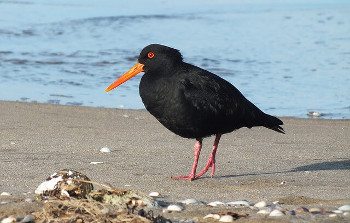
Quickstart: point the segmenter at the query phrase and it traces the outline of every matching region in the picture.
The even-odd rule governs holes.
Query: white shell
[[[344,212],[343,215],[346,216],[350,216],[350,212]]]
[[[332,218],[337,217],[337,214],[331,214],[328,216]]]
[[[263,208],[267,206],[267,204],[265,201],[261,201],[257,203],[253,206],[260,209],[261,208]]]
[[[256,213],[258,214],[265,215],[269,215],[271,212],[270,211],[266,209],[261,209],[263,210],[260,210]]]
[[[167,208],[168,211],[179,212],[183,210],[181,206],[177,205],[173,204],[175,205],[169,205]]]
[[[226,205],[226,204],[220,201],[213,201],[215,202],[211,202],[206,205],[214,207],[218,206],[222,206]]]
[[[317,213],[321,213],[322,210],[319,208],[310,208],[309,211],[311,213],[315,213],[313,214]]]
[[[341,210],[334,210],[331,212],[338,214],[342,214],[344,212]]]
[[[34,222],[34,217],[30,215],[28,215],[24,217],[20,222],[25,223],[30,222]]]
[[[100,152],[108,153],[112,151],[108,148],[106,147],[104,147],[100,149]]]
[[[279,210],[274,210],[268,215],[270,216],[279,217],[280,216],[284,216],[283,212],[282,212]]]
[[[235,201],[226,203],[227,205],[232,206],[238,207],[243,206],[249,207],[250,205],[251,204],[247,201],[243,200],[241,201]]]
[[[198,204],[202,203],[197,200],[192,198],[188,198],[190,199],[186,199],[181,201],[180,202],[187,205],[192,204]]]
[[[219,221],[222,222],[233,222],[234,220],[232,216],[230,215],[224,215],[220,217]]]
[[[2,192],[0,195],[3,196],[11,196],[11,194],[7,192]]]
[[[149,193],[149,196],[154,197],[159,197],[160,195],[160,193],[158,192],[153,192]]]
[[[10,223],[18,221],[17,220],[15,217],[11,216],[10,216],[6,218],[1,221],[1,223]]]
[[[100,162],[96,161],[95,162],[91,162],[89,163],[95,165],[98,164],[103,164],[103,162]]]
[[[350,211],[350,204],[345,204],[347,205],[344,205],[338,208],[338,210],[345,211]]]
[[[203,218],[203,219],[212,218],[216,220],[219,220],[220,219],[220,215],[216,214],[209,214],[204,217]]]

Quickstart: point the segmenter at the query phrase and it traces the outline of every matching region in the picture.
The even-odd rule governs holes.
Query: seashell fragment
[[[230,215],[224,215],[220,217],[219,221],[222,222],[233,222],[234,220],[232,216]]]
[[[26,215],[20,222],[24,223],[33,222],[34,222],[34,217],[31,215]]]
[[[181,201],[180,202],[187,205],[192,204],[201,204],[201,202],[193,198],[188,198],[190,199],[186,199]]]
[[[226,204],[220,201],[213,201],[215,202],[211,202],[206,205],[214,207],[221,206],[227,205]]]
[[[203,219],[212,218],[216,220],[219,220],[220,219],[220,215],[218,214],[209,214],[204,217],[203,218]]]
[[[267,209],[263,209],[261,210],[260,210],[256,213],[259,214],[264,215],[268,215],[272,212],[271,211]]]
[[[111,150],[109,148],[105,147],[104,147],[100,149],[100,152],[107,153],[111,152]]]
[[[315,214],[321,213],[321,209],[319,208],[310,208],[309,211],[310,213]]]
[[[149,193],[149,196],[154,197],[159,197],[160,195],[160,193],[158,192],[153,192]]]
[[[344,205],[338,208],[338,210],[345,211],[350,211],[350,204],[345,204],[347,205]]]
[[[239,201],[235,201],[226,203],[226,205],[237,207],[243,207],[241,206],[249,207],[250,205],[251,204],[247,201],[243,200]]]
[[[261,201],[257,203],[253,206],[260,209],[266,207],[267,207],[267,203],[265,201]]]
[[[5,218],[0,222],[2,223],[10,223],[18,221],[17,220],[14,216],[10,216],[6,218]]]
[[[167,208],[168,211],[177,212],[179,212],[183,210],[183,208],[181,206],[173,204],[174,205],[169,205]]]
[[[11,194],[7,192],[2,192],[0,195],[3,196],[11,196]]]
[[[275,217],[284,216],[284,213],[279,210],[274,210],[268,215],[271,216]]]
[[[330,214],[329,217],[333,218],[337,217],[337,214]]]
[[[103,162],[95,161],[89,163],[94,165],[98,164],[103,164]]]
[[[337,209],[339,210],[333,210],[332,212],[336,214],[342,214],[343,212],[344,211]]]

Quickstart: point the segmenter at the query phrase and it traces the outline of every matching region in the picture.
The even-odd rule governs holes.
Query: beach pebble
[[[100,152],[107,153],[111,152],[111,150],[109,148],[105,147],[104,147],[100,149]]]
[[[260,209],[266,207],[267,207],[267,203],[265,201],[261,201],[257,203],[253,206]]]
[[[159,197],[160,195],[160,193],[158,192],[153,192],[149,193],[149,196],[154,197]]]
[[[268,215],[271,216],[275,217],[284,216],[284,213],[279,210],[274,210]]]
[[[28,215],[24,217],[20,222],[25,223],[34,222],[34,217],[32,215]]]
[[[220,215],[218,214],[209,214],[204,217],[203,218],[203,219],[212,218],[216,220],[219,220],[220,219]]]
[[[213,201],[215,202],[211,202],[206,205],[214,207],[221,206],[225,206],[226,204],[220,201]]]
[[[303,207],[299,207],[295,209],[294,210],[296,214],[302,214],[309,213],[309,210],[307,208]]]
[[[195,199],[191,198],[188,199],[187,199],[180,201],[180,202],[187,205],[192,204],[201,204],[201,202]]]
[[[103,162],[93,161],[94,162],[90,162],[90,164],[96,165],[99,164],[103,164]]]
[[[2,223],[10,223],[18,221],[17,220],[14,216],[10,216],[6,218],[5,218],[0,222]]]
[[[338,208],[338,210],[345,211],[350,211],[350,204],[345,204],[347,205],[344,205]]]
[[[270,210],[266,209],[261,209],[263,210],[259,210],[257,213],[257,214],[264,215],[268,215],[272,212]]]
[[[247,201],[243,200],[239,201],[235,201],[226,203],[226,205],[237,207],[243,207],[241,206],[249,207],[250,205],[251,204]]]
[[[179,212],[183,210],[183,208],[181,206],[173,204],[174,205],[169,205],[167,208],[168,211],[175,212]]]
[[[329,217],[333,218],[337,217],[337,214],[330,214]]]
[[[234,220],[232,216],[230,215],[224,215],[220,217],[219,221],[222,222],[233,222]]]
[[[0,195],[3,196],[11,196],[11,194],[7,192],[2,192]]]
[[[309,211],[310,213],[315,214],[321,213],[322,210],[319,208],[310,208]]]

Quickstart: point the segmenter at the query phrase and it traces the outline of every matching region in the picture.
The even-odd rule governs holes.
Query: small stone
[[[167,208],[168,211],[177,212],[179,212],[183,210],[183,208],[181,206],[173,204],[174,205],[169,205]]]
[[[329,217],[333,218],[337,217],[337,214],[330,214]]]
[[[213,201],[215,202],[211,202],[206,205],[214,207],[221,206],[227,205],[226,204],[220,201]]]
[[[34,217],[30,215],[28,215],[24,217],[20,222],[25,223],[34,222]]]
[[[14,216],[10,216],[6,218],[5,218],[0,222],[2,223],[10,223],[18,221],[17,220]]]
[[[104,147],[100,149],[100,152],[107,153],[111,152],[111,150],[109,148],[105,147]]]
[[[249,207],[250,205],[251,204],[247,201],[243,200],[241,201],[235,201],[226,203],[226,205],[237,207],[243,207],[241,206]]]
[[[188,198],[190,199],[186,199],[181,201],[180,202],[187,205],[192,204],[200,204],[202,203],[197,200],[192,198]]]
[[[266,207],[267,205],[268,204],[264,201],[261,201],[257,203],[253,206],[260,209]]]
[[[267,209],[263,209],[261,210],[260,210],[256,213],[259,214],[264,215],[268,215],[272,212],[271,211]]]
[[[212,218],[216,220],[219,220],[220,219],[220,215],[218,214],[209,214],[204,217],[203,218],[203,219]]]
[[[3,196],[11,196],[11,194],[7,192],[2,192],[0,195]]]
[[[230,215],[224,215],[220,217],[219,221],[222,222],[233,222],[234,220],[232,216]]]
[[[307,208],[303,207],[299,207],[295,209],[294,210],[296,214],[302,214],[309,213],[309,210]]]
[[[279,210],[274,210],[268,215],[270,216],[277,217],[284,216],[284,213]]]
[[[273,201],[272,203],[276,205],[279,204],[279,201]]]
[[[315,214],[321,213],[321,209],[319,208],[310,208],[309,211],[310,213]]]
[[[149,193],[149,196],[154,197],[159,197],[160,195],[160,193],[158,192],[153,192]]]
[[[338,210],[345,211],[350,211],[350,204],[345,204],[347,205],[344,205],[338,208]]]

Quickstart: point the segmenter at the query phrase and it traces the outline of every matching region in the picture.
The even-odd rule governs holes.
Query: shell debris
[[[233,222],[234,220],[234,218],[230,215],[224,215],[220,217],[219,221],[222,222]]]
[[[175,204],[171,204],[173,205],[169,205],[167,208],[167,211],[172,212],[178,212],[183,211],[183,208],[180,206]]]
[[[155,197],[160,197],[160,193],[158,192],[152,192],[148,194],[150,195],[148,196]]]
[[[211,202],[206,205],[214,207],[221,206],[226,206],[226,204],[220,201],[213,201],[215,202]]]
[[[347,205],[344,205],[338,208],[338,210],[345,211],[350,211],[350,204],[345,204]]]
[[[245,200],[241,200],[243,201],[238,201],[228,202],[225,204],[229,206],[240,207],[247,207],[251,206],[249,202]]]
[[[112,151],[107,147],[104,147],[100,149],[100,152],[104,153],[108,153]]]
[[[269,216],[276,217],[284,216],[285,215],[282,211],[275,209],[277,210],[273,210],[269,215]]]
[[[265,201],[262,201],[258,202],[253,206],[260,209],[266,207],[267,207],[267,203]]]
[[[201,204],[201,202],[193,198],[188,198],[190,199],[186,199],[181,201],[180,202],[187,205],[194,204]]]
[[[212,218],[216,220],[218,220],[222,217],[218,214],[209,214],[205,216],[204,215],[203,219]]]
[[[1,196],[11,196],[11,194],[7,192],[2,192],[0,195]]]

